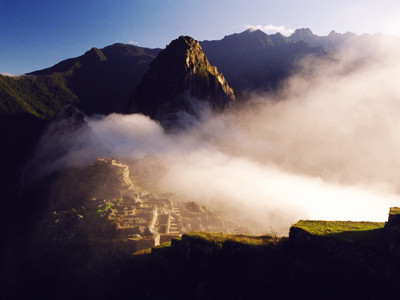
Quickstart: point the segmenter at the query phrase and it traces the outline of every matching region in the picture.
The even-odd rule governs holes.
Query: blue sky
[[[242,0],[23,0],[0,0],[0,73],[21,74],[50,66],[64,59],[81,55],[92,47],[103,47],[117,42],[134,43],[143,47],[164,47],[173,39],[183,34],[202,40],[221,39],[223,36],[246,30],[246,25],[261,25],[267,31],[266,25],[281,26],[286,30],[308,27],[317,35],[327,35],[332,29],[342,33],[349,31],[360,34],[381,32],[400,35],[400,1],[388,0],[321,1],[307,0],[246,1]]]

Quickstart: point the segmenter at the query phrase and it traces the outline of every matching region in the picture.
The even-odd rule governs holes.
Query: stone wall
[[[158,246],[160,243],[160,235],[157,234],[151,237],[144,238],[138,239],[130,239],[132,238],[117,240],[94,240],[90,241],[90,246],[94,253],[101,254],[130,254],[137,251]]]

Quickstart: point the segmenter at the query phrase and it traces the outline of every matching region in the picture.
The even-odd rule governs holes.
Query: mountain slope
[[[160,53],[147,70],[132,97],[128,111],[134,113],[142,113],[160,121],[164,125],[168,127],[167,123],[176,123],[179,114],[183,112],[192,116],[196,116],[197,112],[193,99],[203,100],[208,103],[211,109],[215,111],[223,111],[232,105],[236,99],[234,92],[230,87],[222,74],[218,72],[216,67],[211,66],[199,43],[192,38],[181,36],[169,44],[165,50]]]
[[[0,75],[0,138],[2,142],[2,147],[0,147],[0,180],[2,184],[0,192],[1,203],[3,208],[0,216],[3,223],[10,215],[11,208],[14,204],[13,199],[17,193],[20,178],[24,165],[29,158],[32,150],[40,135],[45,125],[47,120],[57,113],[66,104],[79,102],[77,97],[67,88],[65,78],[56,74],[51,75],[29,76],[23,76],[13,77]],[[6,228],[1,226],[2,229]]]
[[[33,75],[41,75],[60,74],[65,78],[68,88],[78,97],[79,101],[78,107],[86,113],[98,113],[107,114],[113,112],[123,112],[132,93],[150,63],[161,49],[155,49],[143,48],[131,45],[123,44],[115,44],[101,49],[93,48],[81,56],[63,61],[50,68],[29,73]]]
[[[43,76],[19,76],[13,77],[0,75],[0,114],[5,115],[5,114],[28,113],[42,119],[47,119],[51,117],[61,109],[65,105],[71,103],[78,103],[78,99],[66,85],[66,81],[64,77],[58,74]]]
[[[116,44],[101,49],[93,48],[80,57],[65,60],[52,67],[22,76],[13,77],[0,75],[0,140],[6,141],[0,152],[2,158],[0,162],[0,180],[5,183],[0,195],[4,199],[11,199],[15,193],[24,164],[28,159],[37,140],[47,121],[53,117],[67,104],[74,104],[87,114],[102,113],[122,112],[132,93],[149,64],[160,50],[143,48],[130,45]]]

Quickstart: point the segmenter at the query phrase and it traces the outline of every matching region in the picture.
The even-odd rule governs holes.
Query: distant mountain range
[[[12,77],[0,75],[0,113],[5,114],[22,112],[32,114],[43,119],[47,119],[52,116],[67,103],[74,103],[87,114],[98,113],[107,114],[111,112],[125,112],[128,102],[146,70],[150,64],[162,49],[151,49],[125,44],[115,44],[101,49],[93,48],[81,56],[65,60],[51,67],[42,70],[31,72],[24,76]],[[270,35],[258,30],[249,29],[241,33],[229,35],[220,40],[199,42],[211,65],[215,65],[224,76],[231,87],[237,91],[266,91],[279,88],[281,83],[289,76],[296,71],[296,64],[299,60],[308,55],[332,59],[340,46],[349,41],[358,42],[373,39],[373,36],[366,35],[360,36],[351,33],[339,34],[333,31],[327,36],[318,36],[312,33],[310,29],[298,29],[288,38],[279,33]]]
[[[271,35],[266,34],[260,30],[247,30],[241,33],[225,36],[222,40],[208,41],[201,42],[204,51],[212,64],[216,65],[220,71],[224,74],[231,86],[235,89],[241,91],[266,91],[279,88],[281,83],[296,70],[297,62],[306,56],[310,55],[327,58],[332,58],[334,54],[329,49],[316,45],[311,46],[302,40],[293,41],[291,37],[285,37],[279,33]]]

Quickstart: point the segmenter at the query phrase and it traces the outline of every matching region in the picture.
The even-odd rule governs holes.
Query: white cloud
[[[282,26],[278,26],[271,24],[267,24],[269,25],[245,25],[245,28],[252,30],[250,31],[261,30],[269,34],[273,34],[278,32],[282,34],[287,36],[291,35],[294,31],[294,30],[289,28],[285,28],[285,26],[281,25]]]
[[[137,41],[131,40],[126,43],[133,45],[137,45],[140,43]]]
[[[15,75],[10,73],[6,73],[0,72],[0,75],[12,77],[16,77],[20,75]]]

